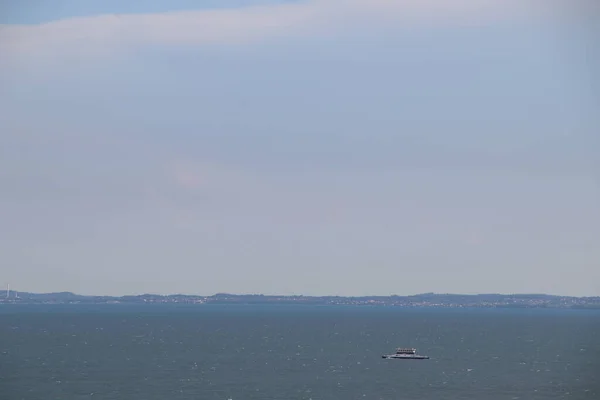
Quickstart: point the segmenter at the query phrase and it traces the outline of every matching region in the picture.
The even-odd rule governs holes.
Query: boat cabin
[[[396,350],[396,354],[416,354],[416,349],[412,348],[397,348]]]

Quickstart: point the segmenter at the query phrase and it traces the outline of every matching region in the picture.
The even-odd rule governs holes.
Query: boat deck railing
[[[416,349],[412,348],[397,348],[396,351],[397,354],[416,354]]]

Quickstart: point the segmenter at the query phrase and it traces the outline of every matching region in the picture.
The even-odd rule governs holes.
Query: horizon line
[[[89,297],[115,297],[113,298],[132,296],[159,296],[163,297],[176,296],[205,297],[212,297],[221,295],[236,296],[253,296],[276,297],[305,297],[312,298],[327,297],[350,298],[387,297],[411,297],[427,295],[448,296],[483,296],[487,295],[508,296],[547,296],[569,298],[587,298],[600,297],[600,295],[566,295],[545,293],[525,292],[506,293],[494,292],[467,293],[437,292],[425,292],[413,294],[379,294],[357,295],[322,294],[318,295],[296,294],[278,294],[256,293],[240,293],[218,292],[209,295],[201,294],[172,293],[168,294],[147,293],[112,295],[84,294],[68,291],[35,292],[21,291],[12,289],[9,291],[21,294],[45,295],[58,294],[71,294],[76,296]]]

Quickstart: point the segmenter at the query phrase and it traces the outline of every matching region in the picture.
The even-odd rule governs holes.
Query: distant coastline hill
[[[107,304],[136,303],[143,304],[166,303],[209,304],[285,304],[379,306],[400,307],[428,307],[461,308],[471,307],[484,308],[559,308],[582,309],[600,309],[600,296],[592,297],[578,297],[541,294],[478,294],[474,295],[458,294],[442,294],[428,293],[406,296],[393,295],[387,296],[363,296],[359,297],[341,296],[266,295],[258,294],[234,294],[220,293],[208,296],[176,294],[172,295],[161,295],[151,294],[116,296],[89,296],[76,294],[69,292],[45,293],[9,292],[8,297],[0,296],[0,304]]]

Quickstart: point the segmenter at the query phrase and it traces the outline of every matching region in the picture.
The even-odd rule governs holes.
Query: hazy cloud
[[[88,57],[103,57],[140,46],[153,45],[185,45],[238,44],[294,36],[309,36],[329,34],[346,30],[394,28],[399,23],[413,25],[448,24],[452,25],[469,24],[484,24],[490,19],[522,16],[533,10],[540,11],[540,7],[532,7],[535,1],[497,0],[452,0],[443,2],[431,0],[312,0],[312,1],[232,9],[172,12],[156,14],[105,15],[65,19],[37,25],[5,25],[0,27],[0,51],[3,55],[2,63],[37,62],[57,62]]]
[[[237,9],[73,18],[39,25],[5,26],[0,31],[0,66],[19,68],[0,70],[0,248],[4,277],[18,288],[37,291],[70,290],[86,293],[182,292],[211,294],[218,291],[323,294],[387,294],[397,290],[396,280],[411,276],[410,291],[540,291],[569,294],[597,294],[600,227],[596,114],[586,79],[580,77],[587,50],[587,30],[577,37],[567,35],[558,24],[533,23],[569,10],[566,1],[507,0],[367,1],[317,0],[310,2]]]

